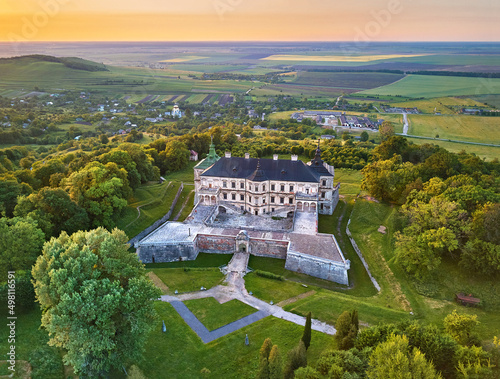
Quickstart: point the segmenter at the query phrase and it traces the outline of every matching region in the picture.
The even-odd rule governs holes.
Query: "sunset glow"
[[[386,40],[399,41],[425,40],[430,41],[497,41],[500,35],[500,25],[497,20],[500,9],[499,2],[483,0],[474,2],[443,0],[438,2],[427,0],[418,1],[401,0],[375,1],[361,0],[357,2],[280,0],[269,1],[257,0],[188,0],[177,2],[149,0],[141,1],[116,1],[26,0],[22,1],[2,0],[0,15],[0,40],[53,41],[161,41],[206,41],[210,40],[285,41],[346,41],[359,40],[382,41]]]

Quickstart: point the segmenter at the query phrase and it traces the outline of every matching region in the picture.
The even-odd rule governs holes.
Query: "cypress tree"
[[[307,316],[306,317],[306,321],[304,331],[301,339],[304,343],[306,350],[309,348],[311,340],[311,312],[308,312]]]
[[[260,360],[259,365],[259,370],[257,375],[257,379],[268,379],[270,378],[269,371],[269,359],[270,353],[272,349],[272,342],[270,338],[266,338],[260,350],[259,356]]]
[[[273,345],[269,357],[269,378],[272,379],[282,379],[283,377],[283,371],[281,354],[277,345]]]

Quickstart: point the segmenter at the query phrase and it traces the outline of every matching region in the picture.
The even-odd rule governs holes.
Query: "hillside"
[[[76,70],[80,70],[93,72],[98,71],[109,71],[105,65],[95,62],[75,57],[57,57],[45,55],[24,55],[26,56],[21,56],[9,58],[0,58],[0,64],[13,62],[17,65],[21,64],[30,63],[44,62],[59,63],[68,68]]]

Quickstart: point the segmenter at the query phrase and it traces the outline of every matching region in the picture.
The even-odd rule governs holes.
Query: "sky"
[[[500,1],[496,0],[270,0],[184,0],[180,1],[160,0],[0,0],[0,41],[359,41],[500,41]]]

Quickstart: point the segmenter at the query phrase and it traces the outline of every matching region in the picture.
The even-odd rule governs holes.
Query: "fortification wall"
[[[345,264],[340,262],[336,262],[291,251],[289,251],[286,259],[285,268],[289,270],[309,275],[323,279],[346,285],[349,285],[347,270],[349,269],[349,263]]]
[[[259,239],[250,239],[250,254],[257,256],[285,259],[287,255],[288,247],[288,242],[284,241],[280,241]]]
[[[168,244],[144,245],[140,246],[137,250],[138,258],[144,263],[149,263],[170,262],[184,260],[195,260],[199,252],[195,250],[193,243],[166,243]]]
[[[197,252],[213,253],[218,254],[223,254],[234,253],[236,250],[236,241],[235,237],[227,236],[218,236],[210,235],[198,234],[196,238],[196,248]]]

